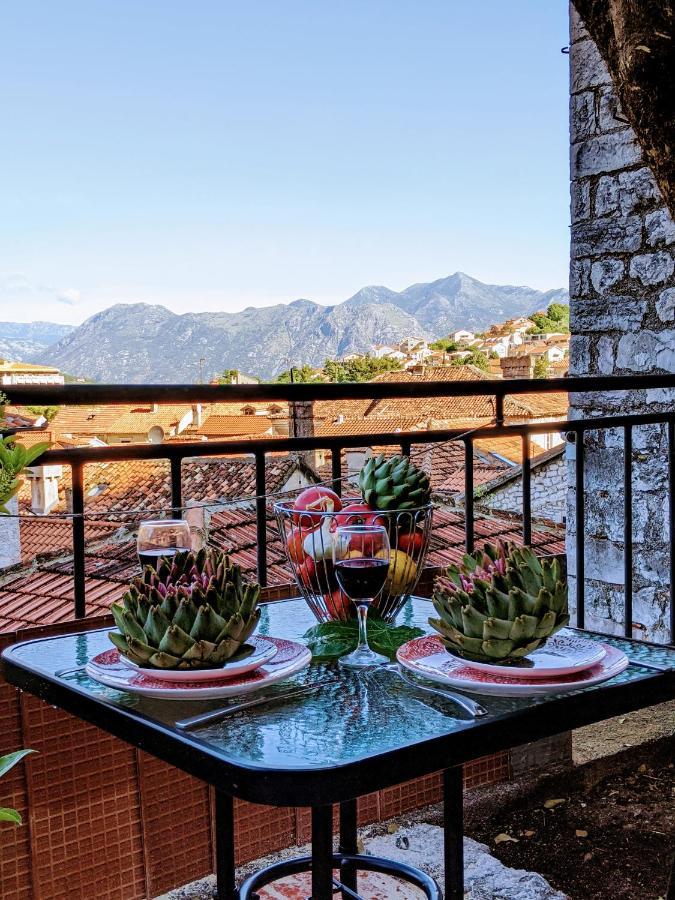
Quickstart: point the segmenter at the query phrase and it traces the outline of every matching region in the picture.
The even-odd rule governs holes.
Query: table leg
[[[358,851],[357,840],[357,800],[353,799],[340,804],[340,829],[339,852],[345,854],[356,855]],[[357,871],[353,865],[346,864],[340,868],[340,882],[353,891],[357,893]],[[344,900],[348,898],[349,894],[343,893]]]
[[[460,765],[444,771],[443,780],[444,856],[445,882],[445,900],[463,900],[464,896],[463,822],[463,767]]]
[[[333,810],[332,805],[312,806],[312,900],[332,900],[333,894],[333,882],[332,871],[333,867],[332,848],[333,826]]]
[[[234,805],[232,797],[216,789],[215,794],[215,832],[217,896],[218,900],[236,900],[237,894],[235,876],[234,824]]]

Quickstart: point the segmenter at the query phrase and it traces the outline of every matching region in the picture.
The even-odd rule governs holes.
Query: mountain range
[[[108,383],[188,383],[197,381],[202,370],[205,380],[230,367],[268,379],[295,364],[321,365],[325,359],[368,350],[374,343],[388,343],[412,336],[436,339],[462,327],[480,332],[495,322],[545,309],[550,302],[568,303],[568,292],[561,288],[544,292],[527,287],[488,285],[459,272],[433,282],[415,284],[398,293],[383,286],[367,286],[345,301],[329,307],[305,299],[267,307],[249,307],[237,313],[212,312],[176,314],[159,305],[137,304],[116,304],[96,314],[70,332],[66,326],[52,326],[67,330],[55,343],[30,353],[30,359],[58,366],[61,370]],[[7,337],[6,326],[0,325],[0,344]]]
[[[39,357],[48,348],[75,330],[75,326],[58,324],[49,322],[36,321],[28,323],[0,322],[0,358],[25,361]]]

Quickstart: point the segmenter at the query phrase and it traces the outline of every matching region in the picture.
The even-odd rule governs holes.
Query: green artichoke
[[[244,582],[240,567],[231,563],[227,555],[214,549],[203,549],[196,553],[189,551],[177,553],[170,559],[161,559],[156,569],[146,565],[142,576],[135,577],[120,604],[113,604],[111,610],[119,631],[109,633],[110,640],[124,656],[143,667],[167,669],[212,668],[219,667],[236,654],[238,659],[250,654],[254,648],[243,646],[257,625],[260,615],[259,605],[260,585]]]
[[[485,550],[464,556],[462,566],[451,565],[443,578],[437,580],[433,596],[433,605],[440,618],[430,618],[429,623],[439,634],[446,648],[453,653],[471,660],[491,662],[516,662],[543,645],[550,636],[569,623],[567,583],[557,559],[539,559],[530,548],[501,543],[497,546],[486,545]]]
[[[374,509],[389,510],[404,510],[422,507],[429,503],[431,494],[430,482],[427,474],[413,464],[407,456],[394,456],[386,459],[383,453],[368,460],[359,473],[358,482],[365,503]]]

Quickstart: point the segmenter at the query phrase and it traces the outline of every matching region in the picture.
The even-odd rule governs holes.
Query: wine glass
[[[191,539],[189,522],[181,519],[166,519],[160,520],[142,521],[139,526],[137,541],[137,551],[141,567],[148,565],[157,568],[160,557],[168,559],[179,552],[183,552],[191,548]]]
[[[337,527],[333,542],[333,559],[336,578],[342,590],[357,606],[359,626],[359,641],[356,650],[338,660],[342,666],[357,668],[377,666],[389,662],[388,658],[371,650],[367,638],[367,617],[369,607],[384,587],[389,570],[390,547],[387,529],[381,525],[350,525]]]

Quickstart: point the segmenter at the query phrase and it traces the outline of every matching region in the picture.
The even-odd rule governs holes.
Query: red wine
[[[138,551],[139,560],[142,567],[149,565],[156,569],[161,557],[168,559],[177,553],[181,552],[185,552],[190,548],[182,548],[168,547],[159,549],[145,549],[142,551]]]
[[[335,569],[337,579],[344,593],[353,600],[373,599],[384,586],[388,572],[389,562],[383,559],[363,558],[350,558],[336,562]]]

